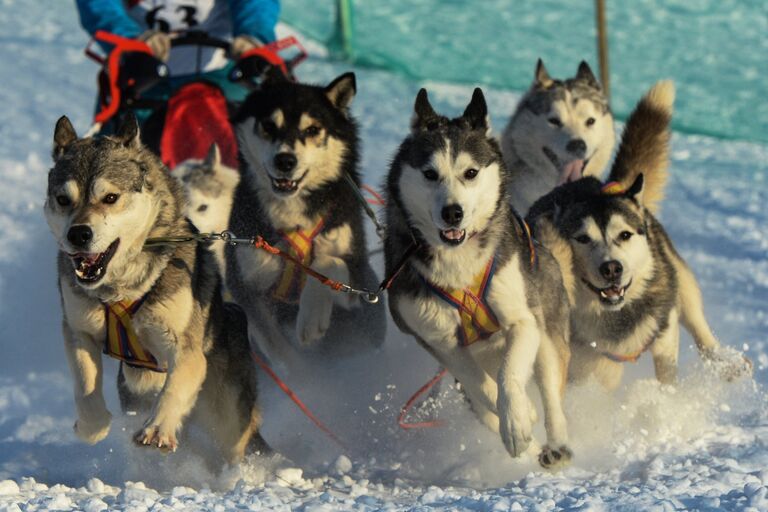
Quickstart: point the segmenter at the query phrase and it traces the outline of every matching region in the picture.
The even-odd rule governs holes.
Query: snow
[[[673,138],[672,178],[661,218],[673,239],[700,279],[709,320],[723,343],[746,353],[755,364],[755,379],[726,383],[700,362],[687,333],[681,339],[681,381],[676,387],[661,387],[654,381],[649,357],[628,365],[623,387],[613,396],[591,386],[569,390],[566,406],[575,458],[572,466],[556,474],[542,471],[531,456],[510,460],[497,437],[480,426],[448,378],[415,417],[444,419],[446,426],[426,431],[402,431],[395,425],[400,406],[438,369],[433,360],[390,323],[384,351],[333,362],[312,360],[284,375],[301,398],[349,447],[340,449],[315,429],[269,381],[263,381],[264,437],[281,456],[252,458],[238,467],[211,472],[200,455],[183,448],[169,457],[135,447],[129,437],[144,418],[120,415],[115,389],[116,362],[106,362],[105,395],[115,418],[108,438],[93,447],[80,443],[73,434],[74,408],[70,379],[62,348],[60,307],[55,285],[54,244],[41,214],[54,120],[66,112],[81,133],[88,127],[94,92],[95,67],[79,53],[86,41],[70,3],[1,1],[0,28],[3,35],[0,142],[0,181],[7,193],[0,205],[0,349],[0,510],[402,510],[768,510],[768,414],[765,387],[768,375],[768,145],[680,135]],[[418,88],[426,85],[437,110],[458,114],[469,100],[472,88],[438,83],[415,83],[381,70],[358,69],[358,93],[353,110],[362,127],[365,178],[372,185],[380,185],[394,150],[407,129],[413,99]],[[313,57],[298,70],[303,81],[326,82],[349,67]],[[519,95],[507,92],[487,91],[495,128],[502,128]],[[372,228],[368,229],[371,249],[379,247]],[[540,424],[535,435],[544,439]]]

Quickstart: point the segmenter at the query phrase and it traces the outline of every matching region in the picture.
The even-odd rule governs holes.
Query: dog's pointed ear
[[[126,147],[137,148],[141,146],[140,135],[140,131],[137,119],[133,112],[129,112],[125,117],[117,130],[116,135],[119,141]]]
[[[54,133],[52,155],[54,162],[58,160],[64,153],[69,145],[77,140],[77,135],[70,121],[66,116],[62,116],[58,120],[55,127]]]
[[[260,83],[261,87],[265,84],[278,84],[287,83],[289,80],[283,72],[278,66],[271,66],[270,64],[264,72],[261,78]]]
[[[218,146],[214,141],[211,145],[204,161],[206,166],[207,172],[214,173],[216,169],[220,166],[221,162],[221,154]]]
[[[475,88],[470,102],[466,108],[462,116],[469,124],[472,129],[483,130],[487,136],[490,132],[491,128],[486,101],[483,93],[480,88]]]
[[[430,131],[436,129],[439,125],[440,116],[436,113],[430,103],[426,89],[422,88],[418,93],[414,105],[414,112],[411,121],[411,127],[412,133],[417,133],[423,131]]]
[[[354,72],[349,72],[339,76],[330,83],[325,89],[325,94],[334,106],[346,114],[351,103],[356,93],[356,78]]]
[[[600,84],[596,78],[589,65],[586,61],[582,60],[579,65],[576,76],[576,79],[579,80],[584,81],[595,87],[600,88]]]
[[[541,58],[539,58],[537,62],[534,79],[534,86],[537,88],[548,88],[552,85],[554,81],[550,76]]]
[[[628,188],[625,194],[626,197],[636,200],[638,203],[642,204],[644,187],[644,177],[642,173],[639,173],[632,185]]]

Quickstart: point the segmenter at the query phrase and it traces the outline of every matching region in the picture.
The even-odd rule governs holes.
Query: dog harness
[[[625,188],[618,182],[612,181],[604,184],[601,188],[601,193],[607,195],[617,195],[622,194],[626,192]]]
[[[324,227],[324,219],[321,218],[313,228],[308,230],[297,229],[293,231],[279,233],[287,247],[287,252],[307,266],[311,264],[313,259],[313,246],[315,238],[321,233]],[[277,300],[284,303],[297,303],[306,280],[306,274],[297,264],[289,260],[285,260],[281,274],[274,288],[273,297]]]
[[[141,345],[132,323],[133,316],[139,309],[147,297],[145,296],[135,301],[122,301],[110,304],[104,304],[106,325],[106,334],[104,354],[122,361],[132,367],[146,369],[162,373],[167,372],[167,366],[161,366],[153,355]]]
[[[500,330],[500,326],[492,310],[487,304],[486,297],[489,287],[496,269],[495,258],[492,258],[481,273],[476,276],[470,286],[462,289],[452,290],[446,290],[424,279],[431,291],[457,310],[460,320],[458,331],[461,346],[468,346],[481,339],[486,339],[496,332]]]
[[[638,361],[642,354],[648,350],[655,340],[655,333],[650,339],[640,350],[635,353],[628,355],[615,354],[611,352],[605,351],[600,351],[600,354],[610,360],[617,363],[623,363],[630,362],[634,363]]]

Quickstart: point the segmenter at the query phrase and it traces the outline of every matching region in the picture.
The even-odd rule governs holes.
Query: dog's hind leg
[[[659,334],[650,349],[653,357],[655,372],[657,380],[663,384],[672,384],[676,381],[678,364],[679,348],[679,320],[677,310],[673,309],[670,313],[668,326],[663,332]]]
[[[711,329],[705,317],[702,296],[696,279],[690,268],[682,261],[678,259],[673,259],[679,285],[678,292],[680,307],[680,321],[692,336],[700,353],[705,356],[711,356],[720,346]]]

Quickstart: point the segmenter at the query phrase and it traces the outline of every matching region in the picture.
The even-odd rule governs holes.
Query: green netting
[[[613,108],[619,117],[625,116],[643,92],[657,79],[673,78],[678,86],[675,126],[678,130],[721,137],[768,142],[768,8],[763,0],[607,0]],[[485,85],[521,91],[529,86],[537,57],[542,57],[554,77],[572,76],[580,60],[586,59],[597,73],[594,1],[537,0],[533,1],[488,0],[474,1],[448,0],[386,0],[382,1],[348,0],[354,11],[354,32],[348,57],[360,65],[382,66],[414,78]],[[337,0],[285,0],[283,7],[284,20],[343,55],[337,20]]]

